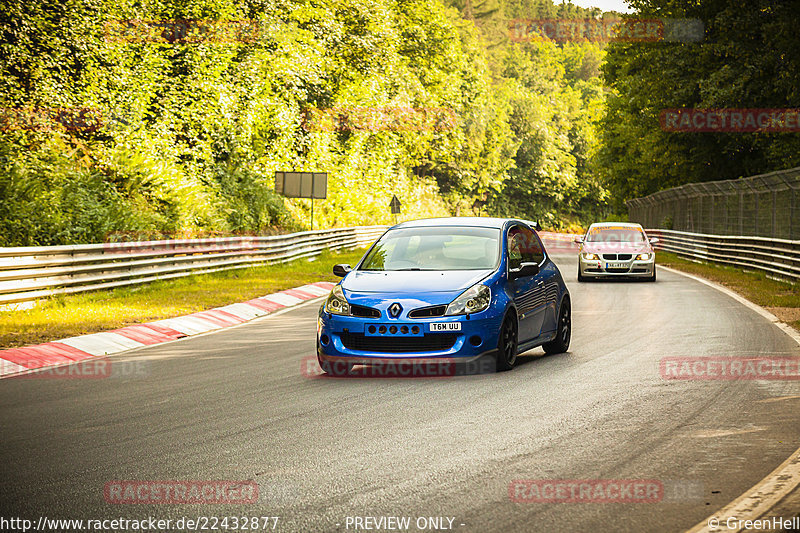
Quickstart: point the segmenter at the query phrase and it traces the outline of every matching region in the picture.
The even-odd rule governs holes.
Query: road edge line
[[[726,528],[728,519],[735,518],[738,524],[748,520],[755,520],[765,515],[795,489],[800,485],[800,447],[780,465],[755,485],[734,500],[691,528],[687,533],[709,533],[719,531],[723,527],[731,533],[737,533],[743,530],[743,527]],[[800,334],[790,326],[782,322],[773,314],[735,292],[719,284],[701,277],[668,267],[659,265],[658,268],[692,279],[719,291],[759,314],[784,332],[800,345]],[[712,523],[716,524],[713,528]]]
[[[17,377],[83,362],[89,360],[129,354],[149,347],[158,346],[228,330],[263,319],[278,316],[292,310],[316,303],[328,296],[324,293],[319,295],[319,291],[330,291],[328,285],[336,285],[330,282],[314,282],[305,285],[280,291],[243,302],[239,302],[225,306],[197,312],[168,319],[132,325],[135,326],[154,326],[165,327],[158,323],[165,320],[176,321],[190,319],[204,313],[223,310],[232,305],[248,305],[254,309],[249,312],[251,318],[232,316],[237,323],[208,328],[211,322],[207,322],[205,331],[174,330],[173,333],[183,333],[182,336],[164,339],[158,342],[146,344],[122,337],[128,347],[121,350],[112,348],[104,353],[92,353],[84,349],[72,349],[79,359],[72,359],[59,354],[43,365],[32,368],[24,367],[5,357],[5,353],[10,352],[31,357],[30,351],[36,356],[37,351],[49,345],[58,345],[70,340],[82,338],[98,340],[125,328],[99,332],[47,342],[43,344],[0,350],[0,380]],[[267,310],[247,303],[256,300],[265,300],[274,305],[278,299],[274,296],[284,296],[291,298],[277,308]],[[291,295],[301,290],[305,295]],[[252,312],[257,310],[259,314]]]

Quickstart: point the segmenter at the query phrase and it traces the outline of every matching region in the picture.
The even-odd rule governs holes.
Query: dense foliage
[[[614,43],[609,46],[603,70],[605,81],[611,90],[602,127],[602,148],[599,154],[597,168],[611,192],[616,209],[624,210],[624,200],[690,182],[737,178],[800,165],[800,134],[787,132],[670,132],[662,130],[659,120],[661,110],[679,108],[724,109],[797,108],[800,94],[800,42],[796,30],[800,12],[800,2],[796,0],[750,0],[746,2],[729,0],[632,0],[631,4],[646,17],[699,18],[705,26],[705,36],[701,42]]]
[[[511,165],[488,195],[490,213],[534,219],[549,227],[564,228],[570,224],[594,220],[604,211],[607,193],[595,177],[592,161],[598,146],[597,126],[604,101],[599,69],[603,55],[602,44],[590,41],[558,43],[543,39],[529,40],[508,38],[518,22],[528,19],[579,19],[598,18],[602,15],[598,9],[586,9],[563,3],[556,5],[549,0],[487,0],[480,2],[452,0],[467,18],[472,18],[485,36],[496,96],[507,116],[512,135]]]
[[[315,227],[389,222],[388,202],[394,193],[402,200],[404,218],[477,212],[484,201],[483,213],[532,217],[556,225],[598,212],[606,194],[593,175],[590,162],[597,147],[596,121],[603,100],[599,77],[600,47],[594,44],[514,43],[507,38],[508,18],[538,16],[586,16],[587,12],[570,5],[555,7],[550,0],[516,0],[464,5],[418,0],[2,0],[0,66],[0,245],[39,245],[102,241],[112,235],[196,234],[269,231],[309,227],[309,200],[287,200],[272,192],[275,170],[328,171],[329,197],[315,205]],[[452,120],[438,127],[313,129],[307,120],[318,109],[452,108]],[[215,21],[230,23],[218,37],[186,35]],[[147,34],[157,20],[191,21]],[[255,21],[241,29],[229,21]]]

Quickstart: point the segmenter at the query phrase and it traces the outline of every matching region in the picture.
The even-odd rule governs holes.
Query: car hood
[[[587,253],[603,254],[604,253],[626,253],[635,254],[652,252],[652,249],[650,245],[646,243],[603,242],[589,242],[583,244],[582,252]]]
[[[459,293],[485,278],[493,272],[492,270],[427,271],[371,271],[355,270],[348,274],[342,283],[342,288],[347,291],[357,293],[407,294],[418,293]]]

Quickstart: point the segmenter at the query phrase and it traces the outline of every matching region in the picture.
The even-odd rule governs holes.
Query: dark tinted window
[[[544,260],[544,252],[541,242],[535,234],[529,229],[519,226],[514,226],[509,231],[508,245],[509,261],[509,268],[514,269],[518,268],[522,263],[527,262],[539,264]]]

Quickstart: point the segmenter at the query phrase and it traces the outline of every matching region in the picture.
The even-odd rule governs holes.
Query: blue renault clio
[[[383,365],[402,362],[437,362],[466,363],[489,361],[493,370],[503,371],[513,368],[518,354],[540,345],[548,353],[562,353],[568,350],[571,334],[570,296],[559,270],[550,258],[536,232],[522,220],[489,218],[442,218],[406,222],[391,227],[373,245],[353,269],[348,265],[335,265],[333,272],[344,279],[334,287],[319,313],[317,341],[318,360],[322,369],[331,374],[349,374],[355,365]]]

